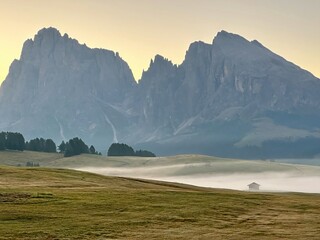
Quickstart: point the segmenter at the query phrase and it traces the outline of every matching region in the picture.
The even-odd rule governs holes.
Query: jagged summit
[[[243,37],[237,34],[231,33],[224,30],[221,30],[221,31],[217,33],[216,37],[214,39],[228,38],[229,39],[237,39],[246,40]]]
[[[35,36],[35,41],[36,39],[47,38],[51,38],[60,37],[62,36],[59,30],[53,27],[47,27],[49,28],[44,28],[40,29],[36,35]]]
[[[215,36],[212,43],[213,45],[215,44],[220,46],[233,47],[239,47],[237,48],[245,47],[246,51],[250,46],[252,48],[253,45],[256,46],[266,49],[268,49],[261,44],[261,43],[256,40],[254,40],[250,41],[243,37],[237,34],[227,32],[223,30],[222,30]]]
[[[48,28],[43,28],[39,30],[35,36],[34,35],[33,41],[40,41],[40,42],[44,40],[45,39],[57,40],[61,38],[65,39],[66,40],[72,40],[78,43],[78,40],[70,38],[68,34],[66,33],[63,34],[63,37],[60,31],[57,28],[53,27],[46,27]]]
[[[45,55],[52,54],[52,52],[57,52],[62,51],[66,52],[66,50],[72,48],[79,49],[81,48],[83,52],[90,52],[97,55],[97,58],[104,57],[109,54],[109,55],[122,60],[118,52],[114,52],[110,50],[99,48],[90,48],[85,44],[80,44],[77,39],[72,38],[66,33],[62,36],[59,30],[53,27],[48,28],[44,28],[38,31],[38,33],[33,37],[35,38],[26,40],[23,46],[22,55],[21,53],[21,58],[25,59],[25,56],[32,57],[33,59],[34,55],[32,54],[43,54]],[[37,49],[37,52],[32,52],[32,48]]]
[[[58,29],[51,27],[48,28],[44,28],[38,31],[38,33],[31,39],[26,40],[23,46],[22,52],[20,58],[21,60],[26,61],[32,60],[33,58],[37,58],[36,54],[37,55],[42,55],[43,57],[51,55],[52,57],[52,53],[59,51],[63,51],[62,48],[71,47],[77,48],[81,47],[83,50],[88,49],[85,45],[82,45],[75,39],[70,38],[67,33],[62,36]]]
[[[169,59],[162,56],[158,54],[153,58],[155,59],[151,59],[150,63],[149,68],[153,68],[151,67],[156,66],[169,63],[172,64],[172,63]]]
[[[208,49],[212,46],[211,45],[206,43],[202,41],[197,41],[192,43],[191,43],[187,51],[186,50],[186,54],[185,58],[188,58],[188,56],[193,56],[198,54],[204,51],[211,51]]]
[[[50,27],[48,28],[44,28],[38,31],[38,32],[34,37],[34,43],[36,46],[39,45],[43,45],[43,48],[47,48],[54,47],[54,46],[57,42],[63,40],[61,39],[68,40],[72,40],[68,38],[70,37],[65,36],[67,37],[63,38],[60,32],[56,28]],[[77,40],[76,42],[78,43]]]
[[[170,61],[169,60],[169,59],[164,57],[161,55],[157,54],[154,58],[154,62],[153,60],[154,63],[161,62],[172,62]]]
[[[221,50],[222,51],[226,54],[241,54],[245,53],[247,55],[251,54],[252,55],[264,55],[262,54],[261,53],[261,46],[257,47],[258,44],[255,42],[252,43],[243,37],[239,35],[231,33],[229,33],[225,31],[220,31],[217,35],[213,40],[212,45],[214,47]]]
[[[162,77],[164,76],[171,73],[173,71],[177,68],[177,66],[173,64],[170,60],[158,54],[150,61],[150,63],[149,67],[147,71],[143,71],[141,79],[139,80],[139,84],[149,84],[144,81],[145,78],[150,78],[147,76],[153,75],[152,80],[148,81],[150,83],[154,81],[162,81],[160,82],[166,81],[166,78]],[[157,76],[161,76],[158,79]]]
[[[172,66],[176,66],[176,65],[172,63],[172,61],[167,58],[164,57],[160,55],[156,55],[155,57],[152,65],[165,65]],[[151,68],[151,65],[150,66]]]

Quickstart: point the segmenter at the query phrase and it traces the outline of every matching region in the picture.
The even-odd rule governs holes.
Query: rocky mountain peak
[[[237,34],[231,33],[224,30],[221,30],[221,31],[217,33],[216,38],[215,36],[214,40],[226,39],[225,40],[227,39],[237,41],[247,41],[246,39],[241,36]]]
[[[66,34],[62,35],[56,28],[44,28],[37,33],[33,39],[27,40],[24,44],[20,59],[13,62],[8,75],[2,85],[0,91],[0,115],[3,116],[1,126],[23,132],[27,138],[33,137],[35,133],[39,136],[50,136],[54,139],[59,140],[74,136],[81,136],[87,139],[102,132],[110,139],[117,139],[117,135],[113,121],[117,118],[117,122],[126,122],[122,115],[124,111],[120,113],[117,109],[122,106],[136,86],[132,73],[127,63],[117,54],[112,51],[100,49],[92,49],[80,44],[77,40],[71,38]],[[114,136],[108,136],[114,130]],[[18,123],[12,126],[14,122]]]
[[[156,70],[163,70],[168,67],[170,68],[174,65],[173,64],[169,59],[165,58],[164,57],[160,55],[156,55],[153,61],[152,59],[149,66],[149,70],[151,71]]]
[[[144,79],[148,78],[153,75],[152,80],[147,81],[149,82],[158,81],[164,82],[163,81],[167,80],[167,75],[170,75],[177,67],[177,66],[173,64],[170,60],[158,54],[154,57],[154,59],[150,61],[150,64],[148,70],[143,72],[141,79],[139,82],[141,84],[148,84],[150,83],[145,83]]]
[[[35,42],[44,40],[45,39],[52,39],[56,40],[62,36],[59,30],[53,27],[47,27],[49,28],[44,28],[38,31],[38,32],[35,36],[34,40]]]
[[[60,54],[64,52],[68,48],[73,48],[73,50],[81,49],[81,51],[86,51],[89,49],[84,45],[79,44],[79,42],[75,39],[70,38],[67,33],[62,36],[57,28],[50,27],[48,28],[44,28],[38,31],[38,32],[33,39],[29,39],[25,41],[22,51],[21,55],[20,60],[27,61],[33,61],[33,59],[42,58],[52,58],[56,53]]]
[[[186,53],[185,60],[191,59],[203,54],[207,53],[205,52],[210,52],[211,45],[203,42],[201,41],[198,41],[191,43]]]
[[[57,141],[78,136],[95,145],[102,150],[112,142],[122,141],[131,144],[149,145],[148,149],[165,154],[173,154],[190,152],[239,157],[240,153],[261,152],[259,146],[270,147],[270,141],[282,141],[300,139],[307,140],[309,145],[320,139],[320,106],[320,80],[269,50],[256,40],[250,42],[241,36],[223,31],[219,32],[211,45],[200,41],[190,44],[182,64],[177,66],[161,55],[156,55],[150,63],[148,70],[143,72],[141,79],[137,85],[128,64],[120,58],[119,54],[109,50],[91,49],[66,35],[62,35],[56,28],[44,28],[37,33],[35,37],[25,42],[20,60],[15,60],[11,65],[9,74],[0,89],[0,131],[20,131],[28,138],[43,136]],[[253,148],[240,150],[248,145]]]
[[[246,48],[250,45],[250,41],[239,35],[231,33],[224,31],[220,31],[214,38],[212,42],[213,45],[217,45],[223,47],[233,48],[237,48],[246,47]]]
[[[170,60],[166,58],[158,54],[154,57],[154,60],[150,62],[156,65],[158,64],[162,64],[171,63],[171,61],[168,61]]]
[[[231,33],[229,33],[225,31],[220,31],[213,40],[212,44],[215,49],[223,51],[226,54],[235,55],[240,54],[244,54],[248,56],[251,55],[264,55],[263,51],[268,50],[262,46],[262,44],[255,40],[251,42],[243,37],[239,35]]]

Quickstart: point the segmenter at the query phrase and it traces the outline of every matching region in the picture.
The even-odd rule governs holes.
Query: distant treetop
[[[4,149],[13,150],[23,151],[25,148],[25,140],[22,134],[21,133],[13,132],[1,132],[0,135],[0,150],[6,150]]]
[[[143,150],[134,151],[134,149],[130,146],[126,144],[122,143],[112,143],[108,150],[108,156],[132,156],[149,157],[153,157],[157,156],[153,153],[149,151]]]

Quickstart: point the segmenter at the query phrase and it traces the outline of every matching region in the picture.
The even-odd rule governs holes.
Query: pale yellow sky
[[[103,48],[119,52],[123,59],[128,62],[137,80],[140,78],[143,69],[147,69],[151,58],[158,54],[165,56],[175,63],[180,64],[190,43],[200,40],[210,43],[218,31],[223,30],[239,34],[250,40],[256,39],[273,51],[294,63],[320,77],[320,0],[314,0],[155,0],[54,0],[0,0],[0,82],[5,79],[12,61],[19,58],[23,43],[26,39],[32,38],[40,28],[52,26],[60,30],[62,34],[66,33],[92,48]]]

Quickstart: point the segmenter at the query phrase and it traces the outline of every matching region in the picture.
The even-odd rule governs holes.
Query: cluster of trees
[[[22,134],[13,132],[1,132],[0,135],[0,150],[6,150],[4,149],[13,150],[23,151],[25,147],[25,140]]]
[[[65,157],[68,157],[82,154],[83,153],[93,154],[97,154],[101,155],[101,153],[98,153],[95,149],[93,145],[90,146],[90,148],[84,143],[82,139],[75,137],[77,138],[70,139],[70,140],[66,142],[62,141],[62,143],[58,146],[59,152],[64,154]]]
[[[22,134],[21,133],[7,132],[0,132],[0,151],[8,149],[9,150],[16,150],[21,151],[25,150],[43,152],[57,152],[57,148],[56,145],[52,139],[36,138],[26,142]],[[101,153],[98,153],[92,145],[89,148],[81,139],[76,137],[76,138],[71,139],[65,143],[64,141],[58,146],[59,152],[64,154],[65,157],[68,157],[85,153],[93,154],[97,154],[101,155]]]
[[[37,139],[33,139],[28,142],[28,140],[25,144],[25,150],[43,152],[57,152],[56,145],[52,139],[35,138]]]
[[[36,138],[26,142],[22,134],[21,133],[7,132],[0,132],[0,150],[16,150],[21,151],[26,150],[42,152],[57,152],[57,148],[56,145],[52,139]],[[96,151],[93,145],[89,147],[84,143],[82,139],[75,137],[66,142],[62,141],[62,143],[58,146],[59,152],[64,154],[65,157],[68,157],[83,154],[81,153],[93,154],[97,154],[101,155],[101,153]],[[135,151],[132,147],[126,144],[122,143],[113,143],[108,150],[108,156],[130,156],[151,157],[155,157],[156,155],[150,151],[142,150]]]
[[[156,157],[156,155],[152,152],[145,150],[140,150],[142,149],[138,150],[135,152],[135,156],[146,157]]]
[[[56,146],[52,139],[48,139],[38,138],[25,142],[25,138],[24,137],[21,133],[13,132],[1,132],[0,135],[0,150],[16,150],[20,151],[27,150],[33,151],[48,152],[56,152]]]
[[[134,151],[134,149],[130,146],[126,144],[122,143],[114,143],[109,147],[108,152],[108,156],[131,156],[150,157],[156,157],[156,155],[155,154],[151,152],[146,150],[142,150]]]

